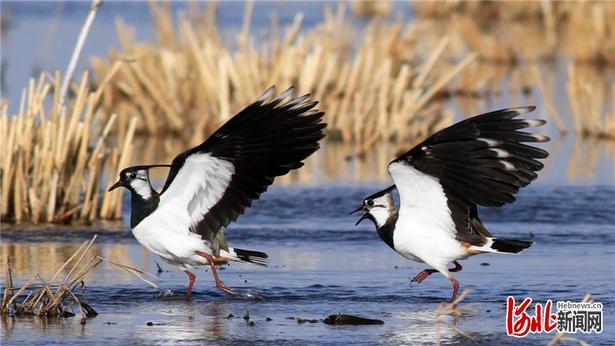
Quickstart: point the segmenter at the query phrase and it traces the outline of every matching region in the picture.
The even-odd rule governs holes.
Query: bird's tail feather
[[[236,256],[237,260],[241,261],[255,264],[263,266],[267,266],[268,261],[267,260],[268,256],[266,253],[258,251],[242,249],[234,248],[229,248],[230,253]]]
[[[533,241],[516,240],[512,239],[491,238],[487,238],[488,240],[484,245],[480,246],[473,246],[469,249],[485,252],[504,253],[511,254],[515,254],[523,251],[533,245]]]

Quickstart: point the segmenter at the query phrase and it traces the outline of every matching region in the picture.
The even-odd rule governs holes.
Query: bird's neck
[[[396,223],[398,218],[398,214],[397,210],[393,210],[390,214],[386,221],[381,225],[377,227],[377,232],[381,239],[390,247],[394,250],[393,236],[395,228]]]
[[[151,193],[147,199],[143,198],[138,192],[132,191],[131,196],[131,229],[138,225],[141,221],[152,213],[158,207],[159,201],[159,196],[157,192],[152,189]]]

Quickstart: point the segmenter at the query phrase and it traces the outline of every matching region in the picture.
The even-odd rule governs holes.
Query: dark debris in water
[[[154,322],[149,321],[145,324],[148,326],[153,326],[166,325],[166,323]]]
[[[331,325],[380,325],[384,324],[384,321],[376,319],[370,319],[357,316],[341,314],[337,313],[339,314],[334,315],[330,315],[322,321],[326,324]]]
[[[296,320],[298,324],[302,324],[307,322],[308,323],[316,323],[320,322],[316,319],[312,319],[296,318]]]

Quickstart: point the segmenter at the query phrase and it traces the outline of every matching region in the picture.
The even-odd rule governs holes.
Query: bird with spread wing
[[[388,246],[404,257],[431,266],[414,277],[413,282],[421,282],[433,273],[439,272],[451,281],[453,288],[452,301],[454,301],[459,288],[459,283],[450,272],[460,272],[462,268],[458,261],[474,255],[488,253],[518,253],[532,246],[532,241],[499,238],[493,236],[482,223],[478,215],[478,206],[497,207],[516,201],[514,195],[538,176],[536,172],[544,166],[539,160],[548,157],[547,151],[525,143],[547,142],[549,137],[518,130],[544,125],[546,121],[535,119],[519,119],[519,115],[532,111],[535,107],[521,107],[498,110],[466,119],[434,134],[388,164],[388,170],[395,184],[364,199],[362,205],[352,212],[364,212],[357,224],[367,218],[374,223],[379,236]],[[396,188],[399,193],[400,207],[396,208],[391,195]]]
[[[108,191],[123,186],[131,192],[131,214],[130,227],[136,239],[150,251],[186,272],[190,280],[185,296],[190,296],[196,277],[192,271],[193,267],[209,265],[218,288],[232,294],[233,290],[222,284],[215,266],[235,261],[266,265],[267,255],[262,252],[228,247],[223,231],[225,227],[235,220],[273,183],[274,179],[302,166],[304,160],[318,149],[326,124],[321,121],[324,113],[314,108],[317,102],[311,100],[309,95],[293,97],[295,89],[291,88],[272,100],[274,89],[270,88],[253,103],[234,116],[201,144],[178,155],[170,165],[142,165],[125,168],[119,173],[119,179]],[[149,169],[155,167],[169,167],[169,174],[161,191],[157,192],[150,183]]]

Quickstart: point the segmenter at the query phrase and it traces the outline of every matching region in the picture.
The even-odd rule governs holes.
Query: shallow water
[[[387,174],[383,167],[394,155],[388,144],[373,147],[366,162],[343,160],[352,151],[334,150],[327,144],[312,163],[293,176],[308,186],[275,186],[226,232],[231,245],[268,252],[270,259],[269,268],[237,263],[221,271],[222,280],[241,294],[230,298],[216,289],[209,271],[197,270],[198,279],[191,302],[183,299],[188,277],[158,260],[165,270],[158,275],[157,290],[127,274],[104,264],[86,278],[85,291],[80,293],[100,314],[82,326],[77,318],[44,320],[33,318],[2,318],[0,333],[3,344],[234,344],[433,344],[437,339],[434,311],[438,304],[451,296],[450,282],[437,274],[420,284],[411,285],[409,279],[426,267],[400,257],[379,240],[372,226],[366,222],[354,229],[357,216],[346,215],[366,196],[386,186]],[[440,327],[440,339],[447,344],[466,344],[471,342],[453,329],[451,323],[477,340],[475,344],[545,344],[553,335],[534,335],[518,341],[506,336],[504,326],[506,297],[578,301],[588,292],[605,305],[603,334],[573,335],[593,344],[610,344],[615,338],[615,288],[615,182],[613,145],[603,141],[581,141],[574,137],[557,137],[554,125],[544,128],[554,139],[547,147],[551,155],[539,181],[519,194],[517,203],[505,208],[481,210],[482,219],[493,233],[501,237],[534,238],[537,244],[521,256],[483,255],[461,262],[465,269],[455,277],[471,292],[464,303],[474,303],[479,311],[463,319],[446,318]],[[2,9],[13,10],[12,22],[2,53],[2,61],[8,61],[4,94],[11,102],[12,112],[19,104],[20,89],[37,67],[48,71],[65,68],[89,4],[72,2],[60,8],[54,3],[25,4],[2,1]],[[101,224],[91,228],[42,226],[37,229],[3,229],[0,247],[3,264],[10,257],[15,267],[18,284],[36,273],[50,275],[85,241],[99,234],[91,253],[156,272],[156,258],[139,245],[122,224]],[[152,40],[154,33],[146,3],[107,3],[101,8],[85,47],[79,70],[87,66],[90,55],[104,55],[110,45],[118,46],[113,22],[118,15],[137,28],[137,40]],[[305,12],[304,28],[321,20],[323,3],[307,2],[282,6],[277,2],[257,2],[251,24],[256,35],[269,25],[269,14],[275,8],[282,26],[291,22],[298,11]],[[337,312],[381,319],[386,324],[370,326],[329,326],[322,323],[300,323],[290,317],[319,320]],[[225,33],[231,38],[241,26],[244,4],[233,2],[221,2],[220,21]],[[481,101],[479,112],[519,104],[517,98],[504,95],[501,99]],[[569,103],[564,88],[566,75],[558,64],[555,100],[559,108]],[[521,102],[539,105],[536,114],[549,115],[539,94]],[[463,107],[463,102],[451,102],[457,116],[477,113]],[[406,3],[397,2],[398,12],[412,17]],[[249,327],[242,318],[248,310],[255,325]],[[175,295],[160,299],[159,293],[170,289]],[[172,3],[180,11],[186,4]],[[352,180],[357,185],[340,185]]]
[[[182,298],[187,282],[186,275],[159,261],[165,271],[158,275],[157,290],[127,274],[104,264],[87,277],[85,291],[81,294],[100,314],[81,326],[78,318],[45,321],[33,318],[9,318],[2,320],[2,340],[12,344],[86,343],[91,344],[312,344],[317,342],[337,344],[433,344],[437,338],[433,312],[439,303],[449,298],[451,290],[449,281],[437,274],[420,284],[410,284],[409,279],[423,269],[423,265],[403,259],[379,240],[370,223],[353,228],[356,217],[346,215],[365,196],[381,186],[332,185],[324,187],[275,186],[226,232],[232,246],[265,251],[271,256],[268,268],[245,264],[234,264],[221,271],[222,280],[240,293],[238,297],[227,296],[216,289],[210,274],[201,268],[196,271],[198,278],[192,300],[187,302]],[[615,276],[615,186],[551,186],[540,184],[520,192],[517,203],[502,209],[483,209],[480,214],[491,232],[503,237],[534,238],[536,245],[520,256],[482,255],[463,261],[464,270],[456,275],[464,288],[472,291],[464,303],[474,303],[479,311],[466,318],[445,318],[440,333],[442,342],[463,344],[471,342],[454,330],[450,323],[475,338],[479,345],[511,343],[544,344],[552,335],[534,335],[521,340],[513,340],[505,335],[505,299],[507,295],[543,302],[547,299],[579,301],[587,291],[604,304],[604,330],[602,334],[574,335],[593,344],[605,344],[614,339],[615,317],[613,280]],[[106,225],[106,229],[73,229],[3,230],[2,258],[14,258],[19,283],[35,273],[52,273],[83,242],[95,233],[99,235],[92,252],[120,262],[132,264],[156,273],[156,258],[143,249],[121,225]],[[384,325],[362,326],[329,326],[320,322],[300,324],[290,317],[319,320],[339,312],[384,320]],[[247,310],[255,325],[249,326],[243,318]],[[173,291],[172,297],[160,298],[159,293],[166,290]]]

